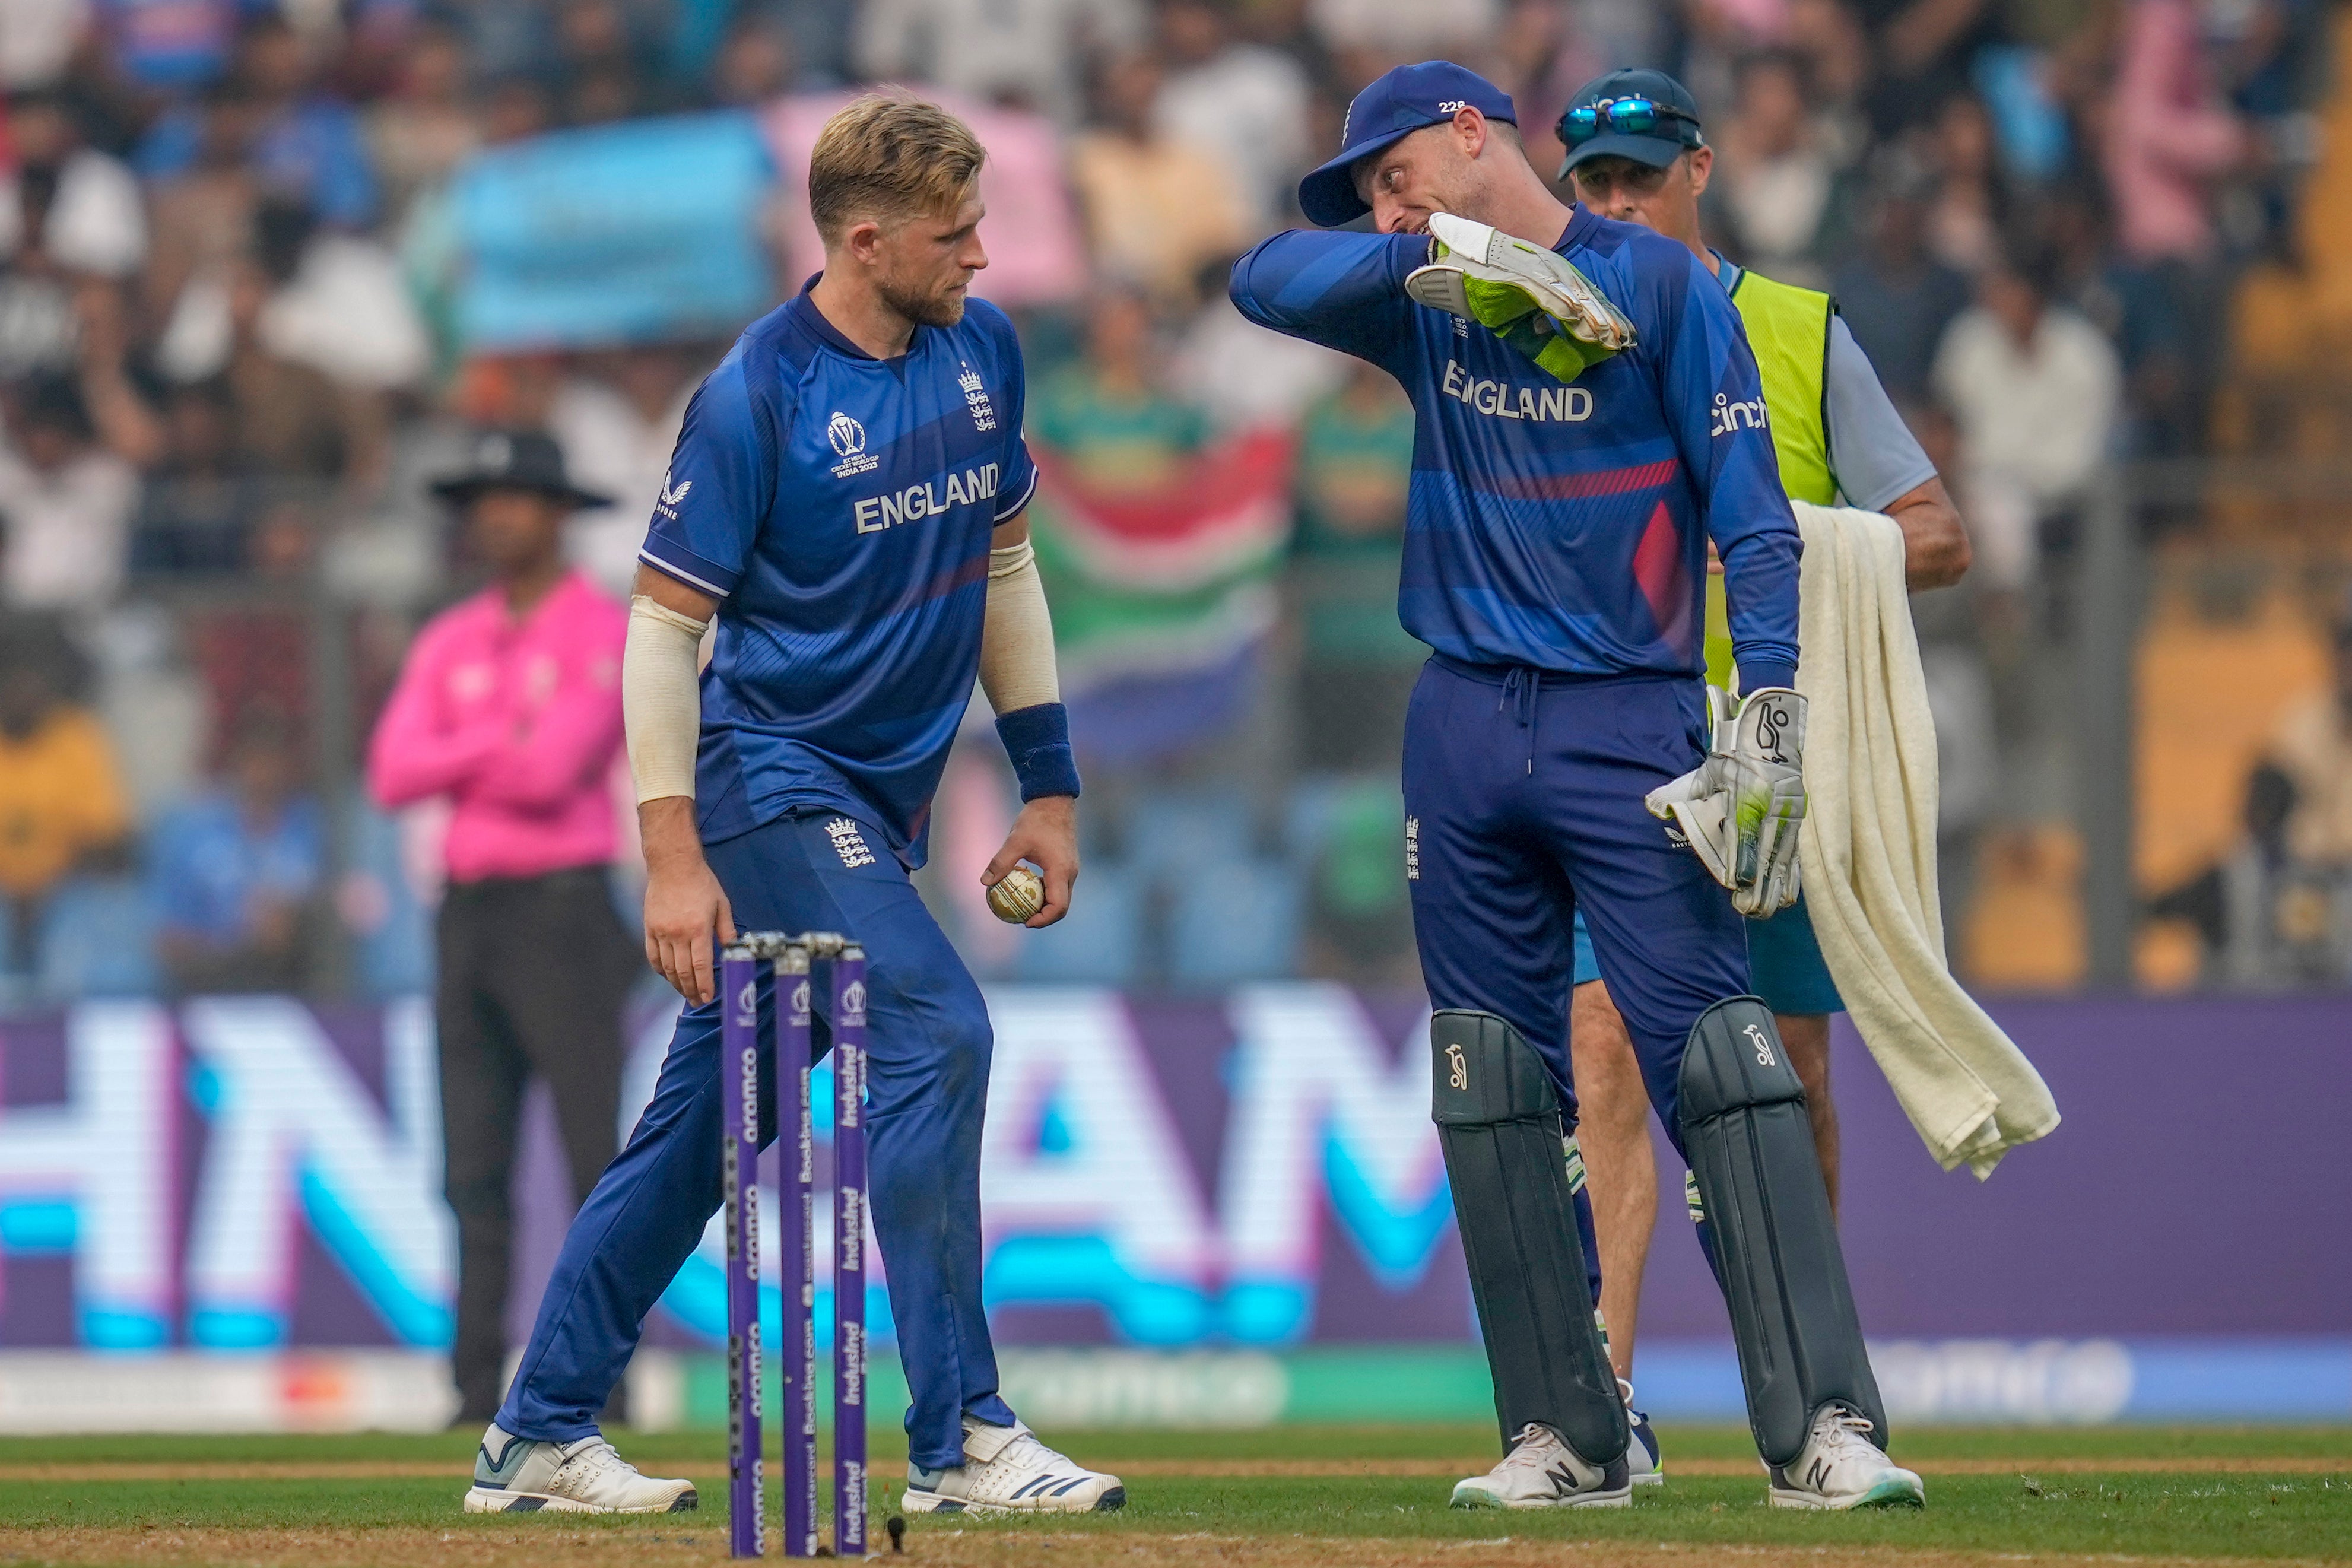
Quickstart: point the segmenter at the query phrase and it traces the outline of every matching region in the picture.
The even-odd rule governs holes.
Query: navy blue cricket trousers
[[[929,1469],[962,1464],[961,1414],[1010,1425],[982,1305],[980,1154],[992,1035],[981,991],[895,859],[886,852],[851,867],[824,826],[841,814],[802,812],[706,848],[740,930],[838,930],[866,946],[868,968],[870,1207],[913,1405],[907,1417],[910,1460]],[[585,1436],[637,1343],[645,1317],[696,1247],[722,1200],[719,1111],[720,1015],[716,1002],[682,1012],[653,1097],[625,1148],[600,1178],[568,1233],[498,1425],[519,1436],[559,1442]],[[761,1146],[775,1138],[775,1084],[764,1072],[761,1090]],[[772,1038],[772,978],[763,964],[759,1000],[763,1038]],[[817,986],[816,1048],[828,1050],[825,986]],[[885,842],[870,823],[858,826],[866,845]]]
[[[1560,677],[1521,668],[1474,667],[1436,655],[1426,664],[1408,706],[1403,789],[1413,859],[1408,868],[1417,943],[1433,1006],[1490,1012],[1510,1022],[1542,1057],[1573,1117],[1569,1029],[1576,913],[1582,911],[1601,972],[1629,1030],[1654,1107],[1679,1148],[1678,1074],[1691,1028],[1708,1005],[1749,991],[1745,925],[1691,850],[1674,846],[1643,803],[1646,792],[1697,766],[1706,748],[1703,684],[1696,677]],[[1588,1264],[1598,1269],[1587,1221]]]

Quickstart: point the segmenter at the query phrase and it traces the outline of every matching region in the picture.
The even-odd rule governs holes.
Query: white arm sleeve
[[[694,797],[699,725],[698,654],[706,626],[640,595],[632,597],[622,672],[622,686],[626,743],[639,803],[669,796]]]
[[[981,683],[994,712],[1000,715],[1060,700],[1052,624],[1031,543],[1026,538],[1016,544],[991,551],[980,672]]]

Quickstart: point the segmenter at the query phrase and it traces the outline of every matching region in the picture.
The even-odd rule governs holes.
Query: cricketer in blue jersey
[[[649,876],[645,911],[647,957],[687,999],[650,1104],[569,1231],[506,1403],[484,1440],[467,1510],[661,1510],[694,1506],[689,1483],[641,1477],[602,1440],[595,1420],[627,1364],[647,1313],[699,1241],[721,1198],[715,948],[741,930],[839,931],[867,950],[869,1211],[887,1269],[892,1318],[911,1396],[907,1510],[1083,1510],[1121,1506],[1118,1479],[1086,1470],[1041,1443],[1002,1400],[982,1297],[979,1162],[992,1034],[981,992],[908,879],[924,858],[930,801],[977,679],[994,708],[1025,805],[983,880],[992,885],[1024,858],[1041,869],[1046,896],[1031,926],[1062,917],[1077,868],[1073,801],[1080,790],[1055,673],[1051,630],[1023,514],[1036,476],[1021,435],[1024,377],[1014,331],[1000,310],[966,294],[986,257],[979,240],[981,146],[951,114],[901,94],[861,98],[826,124],[811,155],[810,209],[826,246],[825,271],[745,332],[692,400],[643,548],[623,673],[625,710]],[[761,1084],[761,1142],[775,1136],[773,1084]],[[762,1035],[772,1027],[772,976],[761,979]],[[697,679],[697,650],[714,622],[710,660]]]
[[[1576,1177],[1555,1221],[1521,1212],[1552,1173],[1518,1165],[1503,1128],[1576,1113],[1567,1041],[1574,916],[1581,910],[1660,1117],[1696,1173],[1710,1216],[1701,1235],[1727,1291],[1774,1504],[1815,1509],[1918,1499],[1916,1478],[1894,1468],[1865,1435],[1885,1428],[1809,1140],[1786,1137],[1786,1112],[1803,1100],[1749,986],[1743,922],[1723,888],[1645,807],[1644,795],[1691,773],[1706,754],[1702,602],[1710,540],[1726,569],[1731,636],[1749,689],[1789,687],[1797,665],[1799,531],[1780,485],[1756,363],[1730,298],[1686,247],[1649,230],[1563,205],[1526,162],[1508,96],[1463,67],[1434,61],[1390,71],[1351,104],[1340,154],[1301,183],[1302,210],[1326,226],[1370,214],[1379,233],[1283,233],[1236,264],[1230,291],[1244,314],[1265,326],[1365,358],[1396,375],[1418,414],[1398,611],[1404,627],[1433,649],[1409,705],[1403,764],[1407,876],[1433,1021],[1437,1114],[1508,1453],[1494,1472],[1456,1488],[1457,1506],[1611,1506],[1627,1496],[1630,1429],[1590,1313],[1598,1286],[1588,1201]],[[1632,324],[1633,343],[1561,381],[1504,335],[1408,295],[1407,278],[1441,258],[1425,232],[1442,212],[1552,248]],[[1740,1176],[1723,1151],[1743,1136],[1763,1151]],[[1549,1092],[1508,1066],[1523,1049],[1540,1060]],[[1569,1258],[1588,1294],[1561,1293]]]

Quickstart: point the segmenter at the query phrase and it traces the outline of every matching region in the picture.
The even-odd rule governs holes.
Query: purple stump
[[[759,1143],[759,1033],[757,1005],[757,962],[747,948],[727,949],[719,969],[725,1068],[721,1073],[730,1414],[729,1527],[730,1556],[760,1557],[764,1552],[764,1513],[761,1477],[761,1376],[756,1172]]]
[[[814,1179],[813,1118],[810,952],[797,942],[783,949],[776,963],[779,1031],[781,1282],[783,1303],[782,1385],[783,1550],[786,1556],[814,1557],[817,1550],[817,1405],[814,1389],[814,1293],[813,1211]]]
[[[866,1554],[867,1506],[865,1322],[866,1214],[866,1134],[862,1104],[866,1066],[866,961],[862,948],[846,943],[834,962],[832,1024],[837,1090],[835,1101],[835,1552],[841,1558]]]

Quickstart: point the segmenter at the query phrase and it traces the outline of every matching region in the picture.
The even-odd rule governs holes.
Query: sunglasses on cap
[[[1692,127],[1692,136],[1676,139],[1694,141],[1700,122],[1696,115],[1645,97],[1633,96],[1602,100],[1593,104],[1572,107],[1564,113],[1558,128],[1564,145],[1571,149],[1604,133],[1632,135],[1656,135],[1666,121],[1679,121]]]

